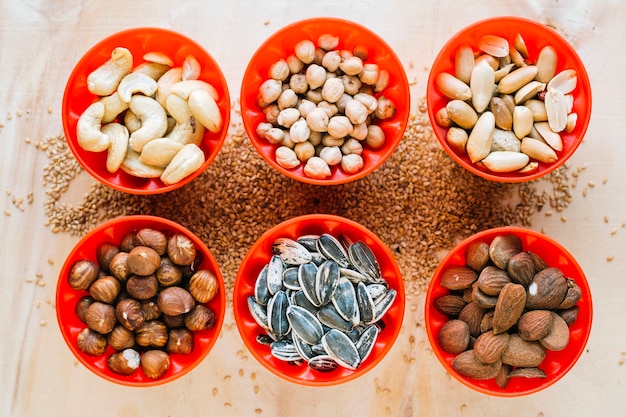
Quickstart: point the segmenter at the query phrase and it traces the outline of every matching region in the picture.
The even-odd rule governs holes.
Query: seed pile
[[[393,252],[403,274],[408,295],[424,292],[443,252],[448,250],[458,241],[478,231],[493,227],[513,224],[527,226],[532,225],[532,216],[544,207],[562,211],[571,200],[567,165],[539,180],[520,184],[508,184],[489,182],[462,169],[447,155],[438,143],[430,127],[423,98],[416,112],[411,117],[404,137],[396,151],[382,167],[361,180],[337,186],[322,187],[301,183],[281,175],[267,164],[256,152],[246,137],[240,117],[233,117],[229,134],[217,158],[205,173],[186,186],[163,195],[137,196],[124,194],[95,182],[79,203],[63,202],[63,197],[71,183],[81,171],[62,136],[44,138],[45,151],[50,161],[43,172],[46,191],[45,212],[48,218],[47,225],[55,232],[64,232],[81,236],[103,221],[120,215],[149,214],[166,217],[187,227],[202,239],[213,253],[221,269],[230,296],[237,270],[248,249],[261,234],[278,223],[295,216],[314,213],[324,213],[340,215],[357,221],[378,235]]]

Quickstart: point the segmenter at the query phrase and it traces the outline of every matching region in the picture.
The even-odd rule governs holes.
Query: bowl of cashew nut
[[[201,45],[181,34],[161,28],[133,28],[113,34],[97,43],[82,56],[71,73],[64,92],[62,114],[64,131],[70,150],[84,169],[97,180],[112,188],[126,193],[147,195],[168,192],[189,183],[204,171],[216,157],[225,139],[230,119],[230,99],[227,84],[219,65]]]

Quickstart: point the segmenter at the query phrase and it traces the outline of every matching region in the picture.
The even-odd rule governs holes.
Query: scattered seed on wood
[[[44,326],[47,325],[47,321],[43,319],[41,320],[40,320],[39,324],[40,326]]]
[[[214,387],[212,390],[212,396],[215,397],[218,393],[218,388]]]
[[[6,210],[5,208],[4,213],[6,216],[11,216],[11,211],[7,209]]]
[[[617,228],[613,228],[612,230],[611,228],[610,235],[612,236],[616,234],[618,229]]]

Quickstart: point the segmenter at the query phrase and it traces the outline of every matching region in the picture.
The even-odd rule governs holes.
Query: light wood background
[[[622,416],[626,407],[626,333],[623,321],[626,316],[626,183],[624,123],[626,116],[625,60],[624,55],[626,4],[621,0],[476,0],[471,2],[447,0],[274,1],[252,0],[202,1],[133,0],[84,1],[0,0],[0,212],[0,235],[3,241],[0,251],[0,416],[171,416],[230,415],[253,416],[399,415],[404,416]],[[182,32],[207,48],[225,72],[233,100],[237,99],[246,62],[265,37],[294,20],[324,15],[348,18],[371,28],[395,48],[412,83],[413,104],[424,94],[429,65],[450,35],[474,21],[494,15],[518,15],[549,23],[569,39],[585,63],[591,79],[594,102],[592,120],[585,141],[571,160],[571,167],[586,165],[569,207],[559,216],[536,215],[532,228],[543,230],[573,252],[586,272],[594,298],[594,323],[587,349],[569,375],[545,391],[517,399],[494,398],[471,391],[446,374],[430,350],[423,324],[423,295],[409,297],[403,330],[396,345],[380,365],[361,379],[331,388],[306,388],[285,382],[262,368],[246,350],[237,331],[230,307],[222,334],[209,356],[190,374],[165,386],[147,389],[133,389],[112,384],[96,376],[77,363],[61,337],[51,302],[62,262],[79,238],[63,234],[54,234],[44,225],[42,170],[48,159],[32,145],[43,136],[62,133],[60,110],[64,86],[74,64],[98,40],[118,30],[140,26],[158,26]],[[68,194],[79,197],[89,189],[90,179],[74,185]],[[23,211],[12,203],[12,197],[24,198]]]

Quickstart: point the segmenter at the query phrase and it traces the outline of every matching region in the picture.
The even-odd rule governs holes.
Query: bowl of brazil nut
[[[206,357],[217,340],[224,320],[226,297],[222,275],[214,258],[204,243],[186,228],[165,218],[142,215],[135,215],[116,218],[100,225],[83,237],[70,252],[60,272],[56,295],[57,317],[62,336],[75,357],[93,373],[109,381],[126,386],[143,387],[162,385],[179,378],[191,371]]]
[[[268,164],[286,176],[302,182],[319,185],[336,185],[360,179],[383,164],[395,150],[403,136],[408,120],[410,108],[409,86],[403,66],[392,48],[376,34],[361,25],[339,18],[312,18],[290,24],[278,30],[262,43],[250,60],[244,75],[241,90],[241,109],[245,130],[255,148]]]
[[[534,393],[549,387],[567,374],[583,353],[591,330],[592,318],[592,298],[585,274],[576,260],[564,247],[544,234],[520,227],[506,226],[482,231],[464,240],[447,254],[435,271],[428,289],[425,302],[425,318],[428,337],[435,354],[448,373],[466,386],[479,392],[495,396],[512,397]]]
[[[590,83],[584,64],[572,46],[558,33],[546,25],[525,18],[502,16],[479,21],[464,28],[451,37],[436,56],[429,75],[427,87],[427,102],[429,117],[436,137],[445,150],[460,166],[477,175],[489,180],[503,182],[524,182],[546,175],[564,164],[578,148],[584,137],[590,120],[592,101]]]
[[[64,133],[73,154],[84,169],[97,180],[114,189],[131,194],[154,194],[167,192],[185,185],[202,173],[216,157],[226,137],[230,116],[230,99],[226,81],[217,63],[202,46],[182,34],[161,28],[134,28],[112,34],[91,47],[80,59],[73,69],[65,87],[62,110]]]
[[[277,225],[265,232],[248,251],[237,273],[233,297],[235,321],[246,346],[256,359],[269,371],[288,381],[307,386],[328,386],[347,382],[363,375],[381,362],[393,345],[401,330],[405,301],[403,280],[399,269],[390,251],[378,237],[360,224],[340,216],[312,214],[292,218]]]

